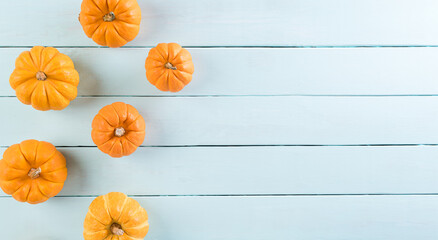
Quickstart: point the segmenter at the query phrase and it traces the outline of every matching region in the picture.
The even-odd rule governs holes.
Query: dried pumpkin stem
[[[103,20],[106,22],[111,22],[115,20],[115,16],[113,12],[111,12],[109,13],[105,15],[104,14]]]
[[[120,137],[122,137],[126,132],[124,128],[122,127],[118,127],[120,128],[116,128],[114,132],[115,136]]]
[[[176,70],[178,69],[169,62],[168,61],[165,65],[166,68],[174,70]]]
[[[44,72],[40,71],[39,70],[36,74],[36,79],[42,81],[46,80],[47,78],[46,74]]]
[[[28,175],[31,179],[35,179],[39,177],[41,172],[41,168],[31,168],[29,172],[28,171]]]
[[[111,230],[112,234],[120,236],[124,234],[124,230],[123,232],[121,225],[117,223],[113,223],[110,227],[110,232]]]

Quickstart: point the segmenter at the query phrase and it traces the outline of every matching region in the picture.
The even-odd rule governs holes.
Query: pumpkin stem
[[[31,168],[29,172],[28,171],[28,175],[31,179],[35,179],[39,177],[41,172],[41,168]]]
[[[118,127],[120,128],[116,128],[114,134],[116,135],[114,136],[121,137],[126,133],[126,132],[124,128],[122,127]]]
[[[166,68],[174,70],[176,70],[178,69],[169,62],[168,61],[165,65]]]
[[[42,81],[46,80],[47,78],[46,74],[44,72],[40,71],[39,70],[36,74],[36,79]]]
[[[111,12],[109,13],[105,15],[104,14],[103,20],[106,22],[111,22],[115,20],[115,16],[113,12]]]
[[[121,225],[117,223],[113,223],[110,227],[110,232],[111,230],[112,234],[120,236],[124,234],[124,230],[123,232]]]

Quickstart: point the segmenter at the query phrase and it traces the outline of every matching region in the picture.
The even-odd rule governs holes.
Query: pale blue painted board
[[[142,11],[141,31],[136,39],[126,46],[154,46],[160,42],[171,42],[175,41],[187,46],[287,46],[296,45],[300,46],[333,45],[438,45],[438,18],[436,14],[438,2],[434,0],[374,0],[362,1],[340,0],[225,0],[216,1],[196,0],[185,1],[177,0],[139,0]],[[44,2],[31,0],[21,0],[19,1],[8,1],[0,10],[0,22],[4,23],[0,35],[0,46],[11,46],[52,45],[59,46],[98,46],[85,36],[78,20],[81,0],[45,0]]]
[[[146,120],[146,133],[145,146],[160,145],[272,145],[280,144],[303,145],[345,145],[368,144],[438,144],[438,97],[322,97],[282,96],[264,97],[157,97],[79,98],[73,101],[71,105],[62,111],[41,112],[21,103],[15,98],[0,98],[0,112],[14,111],[0,118],[0,126],[17,126],[3,129],[0,146],[8,146],[30,138],[36,138],[49,141],[58,146],[94,146],[91,137],[91,121],[102,107],[117,101],[123,101],[136,107]]]
[[[307,197],[300,197],[135,197],[149,213],[150,231],[145,240],[179,239],[184,240],[265,240],[269,239],[288,240],[292,239],[303,240],[370,240],[386,240],[390,239],[405,240],[417,239],[426,240],[435,240],[438,236],[438,196],[351,196]],[[10,198],[0,198],[0,212],[7,217],[7,229],[2,229],[3,239],[25,240],[46,239],[53,240],[76,240],[82,238],[83,221],[92,198],[66,198],[55,198],[44,204],[33,206],[17,202]]]
[[[144,64],[149,48],[122,49],[92,48],[60,48],[59,50],[71,57],[80,75],[79,95],[132,95],[177,96],[194,95],[198,96],[221,95],[281,95],[285,94],[314,95],[353,95],[438,94],[438,71],[436,64],[438,57],[438,48],[352,48],[300,49],[254,48],[189,48],[195,65],[195,71],[192,82],[179,93],[161,92],[146,80]],[[0,85],[0,96],[14,96],[15,93],[7,81],[14,68],[15,59],[23,51],[29,50],[29,48],[7,48],[0,50]]]
[[[10,197],[0,196],[0,223],[3,239],[81,239],[82,223],[91,198],[83,195],[95,195],[114,190],[143,195],[167,195],[233,194],[238,196],[180,196],[138,197],[139,202],[150,212],[151,231],[146,239],[369,239],[436,239],[438,235],[438,200],[436,194],[436,147],[322,147],[270,147],[240,148],[143,148],[129,158],[116,160],[105,157],[95,148],[66,148],[60,149],[73,161],[69,163],[71,175],[62,194],[75,197],[56,197],[41,205],[33,206],[17,202]],[[145,82],[143,64],[149,46],[162,42],[176,41],[186,46],[279,46],[438,45],[438,26],[437,2],[433,0],[310,1],[304,0],[280,1],[216,1],[140,0],[143,13],[142,32],[128,47],[137,46],[141,49],[78,49],[79,46],[98,46],[84,35],[77,19],[80,1],[8,1],[0,10],[0,46],[51,45],[69,47],[61,49],[73,57],[84,77],[79,92],[85,95],[164,95]],[[38,112],[12,98],[0,98],[0,105],[2,133],[0,145],[11,145],[27,138],[37,138],[50,141],[57,145],[92,145],[89,133],[91,118],[103,105],[120,100],[136,105],[146,117],[148,125],[147,145],[314,144],[437,144],[437,97],[265,97],[129,98],[82,98],[75,100],[69,108],[61,112]],[[411,49],[191,49],[197,62],[199,77],[181,94],[192,95],[214,95],[339,94],[344,95],[371,94],[436,94],[436,49]],[[23,48],[0,50],[0,95],[14,95],[6,82],[13,67],[13,59]],[[316,196],[331,193],[343,194],[394,193],[401,196]],[[107,71],[125,59],[136,61],[138,65],[127,66],[113,75]],[[309,196],[239,196],[244,194],[313,194]],[[120,79],[132,79],[133,83],[120,87]],[[405,196],[409,193],[434,194],[434,196]],[[109,55],[118,60],[107,63]],[[107,179],[109,173],[117,177]]]
[[[67,159],[68,177],[60,196],[67,196],[104,194],[111,191],[119,191],[134,195],[207,195],[278,194],[419,194],[438,193],[438,147],[419,146],[415,147],[276,147],[148,147],[140,148],[130,157],[119,159],[111,158],[96,148],[58,148]],[[0,191],[1,197],[6,195]],[[0,149],[1,155],[5,149]]]

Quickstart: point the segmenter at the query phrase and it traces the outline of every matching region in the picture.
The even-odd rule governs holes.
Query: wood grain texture
[[[149,98],[80,98],[73,101],[69,107],[62,111],[41,112],[21,103],[15,98],[0,98],[0,112],[8,112],[14,110],[0,118],[0,126],[17,126],[3,128],[0,146],[8,146],[29,138],[36,138],[49,141],[58,146],[93,146],[91,138],[91,121],[100,108],[113,102],[122,101],[132,105],[138,109],[146,120],[146,139],[143,145],[253,145],[280,144],[307,145],[384,144],[438,144],[438,113],[438,97],[254,97],[174,98],[153,97]]]
[[[437,186],[438,154],[438,96],[404,96],[409,95],[438,95],[438,71],[435,65],[438,54],[438,2],[434,0],[309,1],[229,0],[213,1],[139,0],[143,16],[139,36],[122,49],[101,48],[84,34],[77,18],[81,0],[7,1],[0,10],[0,102],[1,119],[0,155],[10,145],[32,138],[53,142],[67,158],[69,174],[66,184],[60,195],[40,205],[21,204],[0,191],[0,227],[3,239],[24,240],[73,240],[82,239],[83,221],[89,205],[96,195],[118,190],[134,196],[149,213],[151,229],[146,239],[219,240],[227,239],[368,240],[409,239],[434,240],[438,238],[438,190]],[[80,74],[79,97],[62,112],[40,112],[19,102],[7,81],[19,53],[34,45],[55,46],[72,58]],[[100,108],[115,101],[123,101],[135,106],[146,119],[146,140],[136,153],[125,159],[112,159],[100,152],[91,141],[91,121]],[[194,81],[178,94],[160,92],[147,82],[143,63],[150,48],[160,42],[176,42],[189,48],[195,63]],[[364,145],[360,146],[295,146],[291,145]],[[380,97],[351,95],[386,95]],[[402,146],[368,146],[381,144]]]
[[[405,240],[414,239],[435,240],[438,236],[437,224],[438,204],[438,196],[342,196],[338,197],[151,197],[135,197],[149,213],[150,231],[145,239],[184,239],[199,240],[210,239],[214,240],[225,239],[239,240],[244,239],[262,240],[267,239],[295,239],[320,240],[357,239],[361,240],[374,239],[378,240],[397,239]],[[0,198],[0,211],[14,213],[16,217],[8,218],[8,230],[1,234],[6,239],[30,240],[37,239],[54,239],[74,240],[81,239],[83,227],[82,223],[92,198],[52,198],[45,204],[33,206],[17,202],[11,198]],[[32,219],[27,221],[22,219]]]
[[[142,18],[140,34],[127,46],[154,46],[160,42],[178,41],[181,45],[198,46],[233,46],[248,45],[252,46],[331,45],[438,45],[438,36],[436,12],[437,2],[433,0],[385,0],[355,1],[343,0],[321,1],[295,0],[291,1],[247,0],[236,1],[232,0],[213,1],[197,0],[188,1],[172,0],[150,0],[148,1],[138,1],[142,10]],[[0,9],[0,22],[4,22],[0,36],[0,46],[62,45],[67,46],[97,46],[94,42],[86,37],[78,21],[78,15],[80,11],[80,0],[45,0],[43,4],[39,1],[23,0],[8,2],[7,7]]]
[[[60,48],[59,50],[71,57],[80,75],[79,95],[224,95],[267,95],[290,94],[313,95],[383,95],[406,94],[438,94],[438,70],[435,65],[438,54],[438,48],[376,48],[310,49],[238,48],[189,48],[195,62],[195,72],[193,81],[179,93],[168,93],[159,91],[146,80],[144,63],[150,48],[124,49]],[[7,81],[14,68],[14,63],[17,56],[28,48],[0,49],[0,80],[0,96],[14,96],[15,93]]]
[[[438,171],[438,147],[193,147],[187,148],[161,147],[139,148],[131,157],[123,159],[115,159],[103,154],[96,148],[57,148],[66,156],[69,175],[60,196],[93,195],[101,195],[111,191],[121,191],[131,195],[207,195],[300,194],[372,194],[437,193]],[[1,149],[0,154],[5,150]],[[5,196],[1,191],[0,195]]]

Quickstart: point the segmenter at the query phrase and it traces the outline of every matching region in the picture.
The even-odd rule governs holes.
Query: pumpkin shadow
[[[84,171],[85,168],[81,165],[81,161],[79,160],[79,156],[75,156],[73,153],[74,149],[72,148],[57,148],[63,154],[66,159],[67,167],[68,172],[67,179],[62,190],[59,194],[61,196],[65,196],[78,195],[83,194],[78,192],[79,189],[84,189],[87,181],[85,172]],[[76,151],[80,151],[80,149],[76,149]],[[59,200],[62,198],[56,198]]]
[[[82,109],[86,109],[89,105],[91,100],[92,101],[96,99],[91,97],[100,94],[100,85],[105,82],[97,76],[97,75],[90,66],[90,58],[88,55],[93,53],[94,49],[78,49],[67,49],[62,52],[66,54],[73,60],[75,68],[78,71],[80,80],[78,87],[78,93],[76,98],[72,100],[67,108],[62,111],[63,113],[67,110],[71,110],[76,111]]]
[[[90,108],[91,104],[99,99],[99,98],[92,97],[88,96],[78,96],[77,98],[70,102],[70,105],[64,110],[69,110],[74,112],[76,114],[83,114],[85,108],[85,111]],[[97,112],[100,108],[95,112],[97,115]],[[91,122],[90,122],[90,126],[91,126]],[[91,116],[94,117],[94,116],[95,115]],[[90,121],[92,120],[92,117],[91,119]]]
[[[99,87],[101,80],[94,72],[92,66],[95,66],[89,61],[93,61],[93,57],[89,56],[96,51],[98,51],[102,49],[78,48],[73,49],[69,49],[66,51],[67,55],[71,58],[74,63],[75,69],[78,71],[80,80],[78,87],[78,96],[89,95],[94,95],[99,94]]]
[[[154,6],[150,1],[137,1],[141,9],[142,20],[140,24],[140,30],[138,34],[135,39],[128,43],[127,44],[128,46],[133,45],[137,46],[140,45],[145,45],[144,43],[148,42],[148,40],[152,39],[156,39],[155,36],[160,36],[159,32],[163,31],[162,30],[162,26],[157,25],[161,23],[156,22],[158,10],[158,6]],[[165,6],[161,1],[159,4]]]
[[[37,235],[35,236],[35,235],[31,237],[33,238],[28,238],[29,240],[34,239],[38,239],[53,240],[59,240],[59,238],[49,237],[42,235]]]

